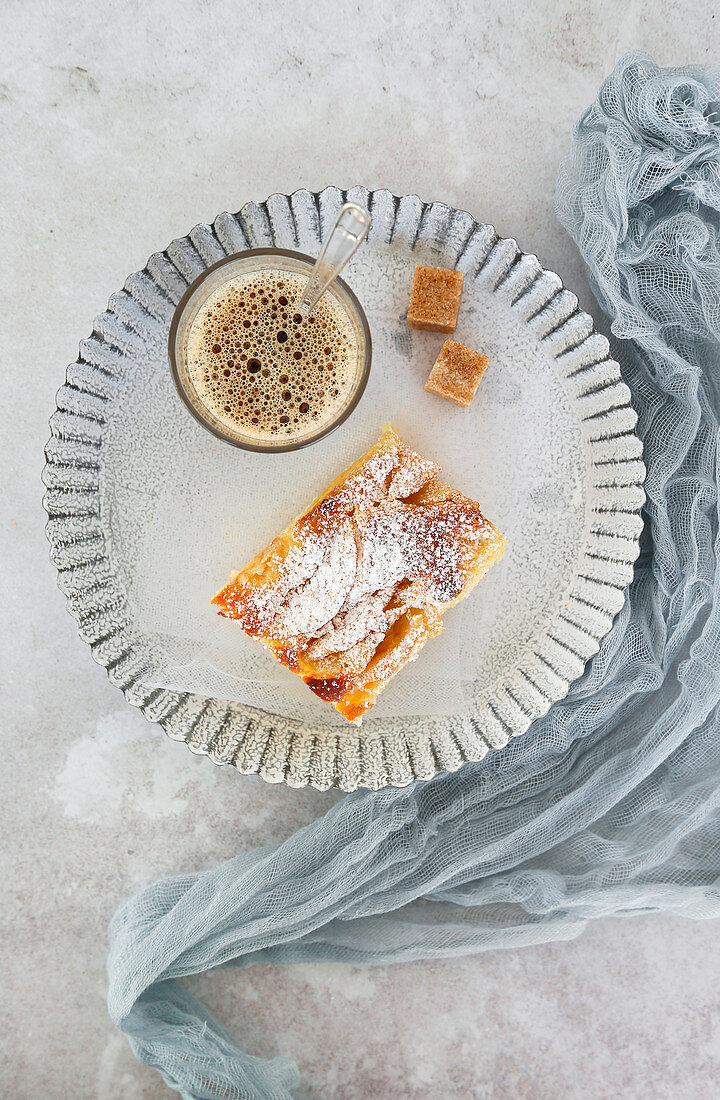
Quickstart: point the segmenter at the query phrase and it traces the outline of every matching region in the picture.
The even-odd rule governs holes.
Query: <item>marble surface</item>
[[[130,272],[192,224],[271,192],[357,182],[447,201],[495,224],[563,277],[593,312],[578,257],[552,216],[552,184],[574,120],[621,52],[642,45],[665,64],[719,59],[719,21],[707,0],[578,2],[399,3],[284,5],[179,0],[151,3],[6,1],[1,8],[0,116],[4,299],[0,327],[5,396],[0,412],[4,472],[0,497],[3,538],[1,662],[4,751],[2,772],[0,1095],[14,1098],[161,1099],[171,1095],[155,1072],[137,1064],[105,1015],[105,927],[120,899],[157,876],[205,866],[249,846],[276,841],[322,812],[337,795],[275,788],[193,757],[130,709],[91,660],[62,604],[44,544],[40,476],[52,397],[94,316]],[[576,941],[447,962],[368,970],[316,965],[204,976],[191,982],[251,1052],[297,1057],[306,1098],[614,1097],[707,1098],[717,1089],[720,1060],[717,924],[649,916],[600,922]]]

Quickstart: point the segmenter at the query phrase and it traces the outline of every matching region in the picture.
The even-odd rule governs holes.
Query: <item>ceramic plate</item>
[[[466,212],[383,191],[329,189],[273,197],[195,228],[130,277],[97,319],[57,397],[44,473],[51,555],[78,631],[130,703],[191,750],[274,782],[349,790],[406,784],[499,750],[563,697],[612,624],[631,578],[642,524],[644,466],[630,396],[607,344],[558,277]],[[347,198],[370,208],[373,228],[344,276],[365,307],[372,330],[374,353],[371,381],[360,408],[372,411],[399,376],[408,394],[402,408],[385,410],[410,443],[443,465],[443,475],[480,501],[482,508],[509,537],[509,552],[465,604],[481,616],[461,636],[473,639],[473,652],[464,656],[464,706],[452,713],[409,713],[400,706],[358,728],[328,723],[324,715],[233,701],[230,691],[203,692],[158,686],[156,665],[164,638],[136,611],[137,564],[168,494],[181,493],[180,473],[190,460],[202,481],[231,450],[193,423],[172,391],[166,353],[167,337],[175,306],[194,277],[226,254],[271,245],[313,253]],[[410,334],[404,319],[413,267],[420,261],[466,272],[459,338],[489,354],[492,365],[466,414],[424,393],[421,387],[442,341],[430,334]],[[300,454],[342,466],[339,456],[352,439],[338,434]],[[442,443],[457,431],[467,440],[446,466]],[[431,642],[417,663],[417,676],[432,676]],[[247,453],[233,451],[239,475],[252,477]],[[284,524],[315,495],[306,491],[289,509]],[[189,507],[180,522],[193,522]]]

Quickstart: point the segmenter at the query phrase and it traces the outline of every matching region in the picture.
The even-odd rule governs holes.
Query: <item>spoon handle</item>
[[[341,209],[333,227],[323,244],[297,308],[303,317],[307,318],[321,296],[334,280],[357,249],[367,234],[371,221],[371,214],[354,203],[346,203]]]

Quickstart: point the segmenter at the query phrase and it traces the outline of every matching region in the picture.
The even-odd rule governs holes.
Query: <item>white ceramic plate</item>
[[[302,191],[246,205],[237,215],[221,214],[211,226],[199,225],[132,276],[98,319],[58,394],[44,475],[51,556],[81,636],[129,701],[192,750],[274,782],[349,790],[405,784],[480,758],[524,731],[567,691],[605,635],[622,603],[638,551],[645,472],[629,394],[607,344],[556,275],[465,212],[384,191],[326,189],[318,194]],[[468,601],[484,615],[473,654],[469,701],[459,714],[402,714],[371,719],[360,729],[280,712],[191,692],[149,686],[162,639],[135,614],[133,564],[156,519],[158,464],[162,459],[165,494],[174,492],[173,471],[189,459],[210,478],[219,443],[194,424],[170,395],[165,344],[175,305],[196,275],[226,254],[271,245],[313,253],[348,197],[372,210],[373,229],[345,275],[368,312],[375,352],[366,402],[381,404],[383,373],[399,362],[408,379],[406,409],[385,410],[401,429],[414,424],[407,441],[445,465],[444,474],[470,495],[479,477],[481,506],[511,540],[506,557]],[[425,334],[409,334],[404,318],[412,269],[420,261],[465,271],[461,338],[489,354],[492,365],[469,412],[459,413],[421,390],[440,340]],[[447,470],[441,441],[456,425],[468,435],[463,460]],[[158,422],[154,394],[169,412]],[[312,498],[306,491],[295,513]],[[235,451],[239,465],[250,459]]]

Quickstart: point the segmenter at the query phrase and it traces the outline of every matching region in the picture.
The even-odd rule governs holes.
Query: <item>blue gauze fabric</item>
[[[647,502],[640,556],[626,602],[600,649],[567,696],[521,738],[481,762],[408,788],[345,796],[329,813],[279,846],[243,854],[207,872],[183,875],[151,885],[121,907],[111,925],[109,1011],[140,1060],[159,1069],[168,1084],[188,1098],[288,1098],[299,1078],[287,1060],[264,1061],[248,1056],[176,979],[218,966],[329,960],[366,964],[442,957],[577,936],[589,920],[606,915],[668,910],[696,919],[720,914],[720,595],[718,502],[720,379],[720,69],[661,70],[647,56],[631,55],[621,60],[575,128],[572,149],[560,172],[556,210],[584,256],[599,303],[612,323],[613,346],[633,395],[647,462]]]

